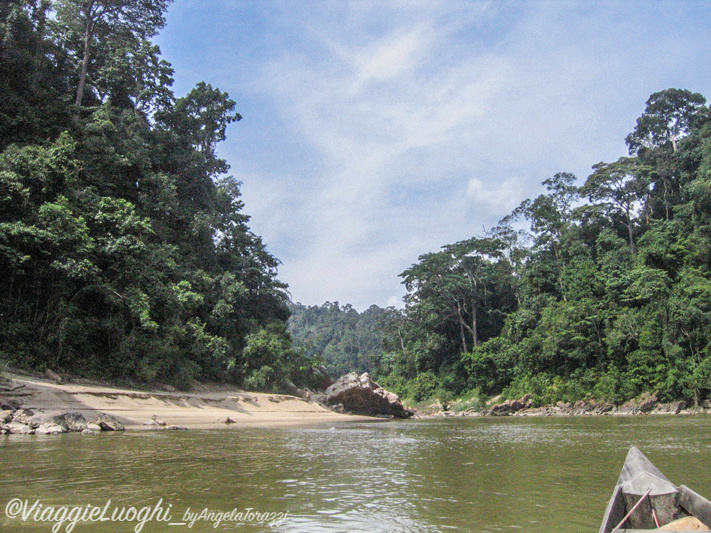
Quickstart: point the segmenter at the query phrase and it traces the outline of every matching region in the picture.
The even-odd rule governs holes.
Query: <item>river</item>
[[[122,434],[0,437],[0,531],[25,532],[71,531],[71,521],[51,522],[58,515],[40,514],[51,506],[66,506],[65,513],[84,512],[86,522],[76,522],[73,532],[151,532],[264,531],[287,532],[510,532],[571,533],[596,531],[630,444],[638,446],[675,484],[684,483],[704,496],[711,496],[711,416],[644,416],[640,417],[482,418],[448,418],[370,423],[349,423],[324,427],[135,432]]]

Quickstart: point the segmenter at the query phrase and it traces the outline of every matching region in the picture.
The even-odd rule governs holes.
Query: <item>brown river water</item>
[[[687,485],[704,496],[711,497],[711,416],[645,416],[637,417],[487,418],[450,418],[283,428],[137,432],[120,434],[0,437],[0,532],[149,532],[267,531],[282,532],[520,532],[561,533],[596,532],[629,446],[637,445],[673,483]]]

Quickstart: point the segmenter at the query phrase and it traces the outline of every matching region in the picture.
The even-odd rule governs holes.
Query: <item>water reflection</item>
[[[13,498],[42,499],[46,504],[103,505],[109,497],[116,505],[149,506],[161,498],[172,505],[177,519],[188,509],[224,511],[251,509],[265,513],[288,512],[288,518],[279,524],[224,522],[216,529],[208,522],[197,522],[190,531],[381,532],[494,532],[524,530],[571,533],[596,530],[629,445],[638,445],[673,482],[687,484],[702,494],[711,495],[711,478],[708,467],[711,456],[711,417],[656,417],[622,418],[444,419],[345,425],[330,427],[134,433],[119,435],[0,438],[0,507]],[[12,522],[0,511],[0,528],[15,531],[50,531],[48,525]],[[102,523],[79,527],[74,531],[127,532],[126,524]],[[181,527],[147,524],[143,531],[183,531]]]

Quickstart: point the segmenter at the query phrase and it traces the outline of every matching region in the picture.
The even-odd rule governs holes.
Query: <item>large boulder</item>
[[[650,412],[653,414],[678,414],[682,412],[686,407],[686,403],[682,400],[678,401],[674,401],[669,403],[658,403],[655,408]]]
[[[514,401],[510,400],[506,400],[505,402],[493,405],[488,413],[489,416],[508,416],[517,411],[518,410],[514,408],[513,403]]]
[[[18,409],[13,413],[12,422],[28,425],[31,419],[35,413],[28,409]]]
[[[310,369],[311,374],[309,378],[312,383],[313,387],[318,390],[324,390],[333,385],[334,381],[331,379],[325,366],[321,365],[318,369]]]
[[[651,412],[658,406],[658,400],[656,394],[649,392],[644,392],[638,397],[626,402],[619,407],[617,411],[618,414],[642,414]]]
[[[104,413],[100,413],[97,419],[87,426],[88,429],[94,429],[94,426],[98,426],[102,431],[124,431],[125,429],[122,423],[117,419],[111,415]]]
[[[9,433],[14,434],[34,434],[34,430],[27,425],[21,423],[15,422],[11,422],[6,425]]]
[[[643,413],[649,413],[657,407],[658,401],[657,395],[654,393],[643,393],[639,399],[639,411]]]
[[[36,435],[48,435],[66,433],[67,429],[61,425],[49,422],[50,423],[41,424],[38,428],[34,430]]]
[[[415,414],[413,410],[405,408],[397,395],[384,389],[370,378],[369,374],[365,373],[359,376],[354,371],[340,378],[325,390],[327,405],[334,406],[342,405],[343,410],[355,414],[371,416],[391,416],[397,418],[408,418]]]
[[[53,423],[64,427],[71,432],[80,432],[87,428],[87,421],[81,412],[65,412],[60,414],[50,416],[45,418],[41,423]]]

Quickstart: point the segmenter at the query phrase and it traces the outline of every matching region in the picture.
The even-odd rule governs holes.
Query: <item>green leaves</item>
[[[303,382],[309,373],[307,369],[311,366],[310,362],[292,349],[291,340],[283,324],[273,323],[248,335],[246,339],[242,362],[239,369],[244,378],[244,386],[252,390],[281,390],[293,393],[293,381]]]
[[[670,145],[675,153],[677,151],[679,140],[689,133],[695,118],[705,110],[706,99],[701,94],[679,89],[668,89],[652,94],[647,101],[645,112],[637,121],[635,130],[625,138],[631,154],[636,155],[642,150]]]
[[[75,152],[75,144],[68,134],[64,133],[50,146],[31,146],[21,147],[14,145],[0,153],[0,201],[3,209],[0,213],[0,219],[5,220],[26,216],[28,212],[24,209],[35,209],[44,202],[53,201],[64,189],[68,182],[72,183],[76,180],[81,164],[77,159]]]
[[[225,139],[227,125],[233,122],[239,121],[242,117],[234,111],[236,103],[226,94],[204,82],[201,82],[184,97],[178,99],[172,107],[165,108],[155,115],[158,122],[166,127],[177,136],[180,142],[188,143],[204,159],[205,171],[212,177],[228,171],[229,167],[224,161],[216,158],[215,153],[216,144]]]
[[[594,173],[590,175],[581,189],[581,193],[586,196],[608,216],[626,229],[629,244],[633,255],[636,253],[635,232],[636,214],[649,193],[650,180],[649,175],[653,172],[651,167],[643,165],[635,158],[621,158],[613,164],[599,163],[593,166]]]
[[[598,163],[582,187],[575,187],[575,176],[562,172],[543,182],[547,192],[523,203],[484,239],[476,238],[444,246],[441,251],[425,254],[402,275],[407,290],[404,326],[400,330],[400,353],[390,357],[391,381],[407,391],[402,378],[444,382],[462,372],[472,390],[518,398],[532,392],[538,402],[572,401],[588,397],[619,402],[645,392],[656,392],[661,398],[694,400],[697,404],[711,393],[711,236],[710,200],[711,132],[704,96],[671,88],[652,95],[633,133],[626,138],[631,154],[612,163]],[[530,240],[513,229],[513,223],[524,218],[530,223]],[[498,327],[484,329],[487,318]],[[477,343],[477,333],[486,331]]]
[[[164,13],[170,0],[57,0],[55,7],[57,28],[65,44],[71,49],[79,67],[75,104],[78,108],[83,104],[87,78],[99,97],[109,94],[115,101],[121,99],[118,79],[116,61],[124,59],[127,73],[131,73],[131,54],[121,55],[130,49],[141,49],[135,44],[144,42],[155,35],[165,24]],[[149,63],[144,63],[139,71],[146,72]],[[168,77],[164,81],[173,80]]]
[[[536,239],[536,245],[543,248],[554,246],[561,236],[563,231],[572,223],[572,209],[579,197],[579,191],[574,185],[576,177],[569,173],[558,173],[552,178],[544,180],[543,184],[550,193],[538,196],[535,200],[526,200],[508,216],[503,220],[513,220],[523,217],[530,221],[532,230]]]
[[[515,308],[516,304],[512,267],[504,253],[508,246],[507,241],[491,237],[470,239],[442,247],[442,251],[419,256],[420,261],[401,274],[408,292],[405,298],[408,329],[412,331],[415,339],[422,336],[432,339],[443,338],[445,342],[435,343],[412,342],[412,348],[417,357],[420,370],[437,370],[444,365],[456,362],[459,354],[468,352],[484,341],[499,334],[506,314]]]
[[[261,238],[250,231],[236,181],[224,175],[229,165],[216,156],[216,144],[225,138],[227,125],[241,119],[229,95],[203,82],[183,98],[175,99],[171,91],[173,70],[150,40],[163,25],[168,0],[56,0],[48,18],[49,2],[12,0],[0,4],[0,187],[0,266],[7,282],[0,294],[0,352],[13,354],[18,366],[65,368],[81,373],[128,379],[169,381],[184,389],[194,379],[242,382],[254,368],[244,358],[256,356],[254,335],[266,328],[281,342],[288,344],[287,334],[273,332],[288,319],[286,285],[277,280],[278,260],[269,254]],[[309,365],[277,348],[272,376],[306,379]],[[286,361],[297,370],[279,368]]]
[[[393,308],[383,309],[374,305],[360,313],[349,305],[342,306],[337,302],[328,302],[320,306],[307,306],[296,304],[290,306],[291,313],[288,330],[293,340],[294,349],[302,353],[316,363],[323,362],[329,374],[335,378],[352,371],[369,372],[373,375],[380,375],[391,372],[392,361],[388,350],[392,349],[401,324],[402,314]]]

